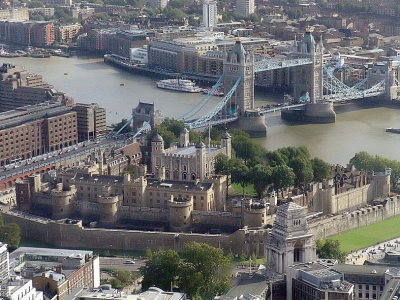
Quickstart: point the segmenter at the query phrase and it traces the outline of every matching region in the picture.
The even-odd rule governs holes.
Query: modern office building
[[[255,12],[255,1],[253,0],[236,0],[236,12],[246,16]]]
[[[0,242],[0,283],[6,282],[8,280],[9,276],[9,254],[7,248],[7,244]]]
[[[58,300],[64,300],[75,288],[89,287],[91,288],[100,286],[100,272],[99,257],[94,255],[92,251],[60,249],[44,248],[21,247],[10,254],[13,269],[18,271],[19,275],[25,278],[31,278],[33,287],[39,290],[44,291],[47,295],[56,296]]]
[[[106,109],[101,107],[96,103],[87,104],[81,103],[76,103],[73,109],[77,114],[78,138],[78,142],[85,141],[92,139],[95,139],[104,135],[106,130]]]
[[[216,19],[218,18],[217,13],[217,5],[216,1],[208,0],[204,0],[203,7],[203,26],[209,29],[212,29],[215,24],[216,24],[218,20]]]
[[[0,68],[0,112],[4,112],[25,106],[38,104],[45,102],[57,102],[67,106],[72,106],[74,102],[72,98],[68,97],[65,93],[59,92],[52,86],[42,80],[42,76],[40,75],[30,73],[20,66],[16,66],[9,63],[4,63]]]
[[[150,6],[153,7],[161,8],[162,9],[166,7],[168,3],[168,1],[166,0],[150,0]]]
[[[114,289],[109,285],[102,285],[97,288],[85,288],[77,289],[69,296],[67,300],[106,300],[110,299],[121,300],[187,300],[186,294],[177,292],[166,292],[160,289],[155,287],[151,287],[146,291],[142,292],[138,294],[126,294],[118,290]]]
[[[312,262],[310,263],[303,263],[291,266],[288,266],[286,275],[287,285],[287,300],[353,300],[353,295],[354,285],[344,280],[344,274],[333,269],[323,264],[316,262]]]
[[[28,279],[22,279],[17,276],[11,276],[7,282],[1,286],[5,288],[0,291],[0,295],[5,299],[16,300],[44,300],[43,293],[44,292],[38,291],[34,288],[32,284],[32,280]]]
[[[29,15],[28,8],[26,7],[18,7],[16,8],[11,8],[1,9],[0,12],[0,19],[23,20],[24,21],[29,20]]]

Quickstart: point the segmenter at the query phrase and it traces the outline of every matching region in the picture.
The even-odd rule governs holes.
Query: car
[[[126,264],[134,264],[136,263],[132,260],[127,260],[123,263]]]

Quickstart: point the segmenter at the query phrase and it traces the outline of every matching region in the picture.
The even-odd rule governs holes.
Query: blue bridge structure
[[[397,99],[400,83],[397,77],[397,68],[393,67],[392,62],[375,64],[369,71],[365,78],[353,86],[348,86],[334,75],[332,67],[324,64],[323,55],[324,49],[321,41],[315,41],[310,29],[307,29],[301,41],[295,41],[293,53],[285,59],[267,59],[255,61],[253,53],[245,50],[238,38],[232,50],[224,54],[223,73],[217,82],[199,103],[188,112],[178,118],[189,128],[193,129],[223,124],[236,123],[241,128],[251,133],[267,131],[262,117],[266,114],[278,111],[299,110],[303,109],[305,116],[322,123],[335,121],[335,114],[333,108],[333,103],[351,100],[375,97],[382,100],[390,100]],[[294,70],[293,81],[293,96],[294,102],[277,107],[269,108],[256,108],[254,104],[254,92],[255,74],[283,68],[290,68]],[[224,91],[224,97],[210,110],[204,113],[204,107],[213,98],[214,93],[222,87]],[[149,126],[150,120],[143,125]],[[137,131],[144,130],[138,127]]]

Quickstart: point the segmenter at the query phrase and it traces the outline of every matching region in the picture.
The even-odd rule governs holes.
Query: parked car
[[[132,260],[127,260],[123,263],[126,264],[134,264],[136,263]]]

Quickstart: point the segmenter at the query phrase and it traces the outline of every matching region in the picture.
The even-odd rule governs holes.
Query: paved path
[[[385,253],[392,250],[400,251],[400,238],[396,238],[389,241],[379,243],[373,246],[370,246],[361,250],[351,252],[346,258],[346,264],[363,265],[365,260],[378,259],[382,259],[385,257]]]

